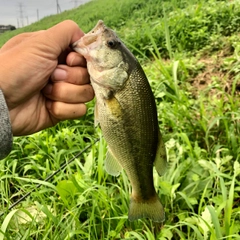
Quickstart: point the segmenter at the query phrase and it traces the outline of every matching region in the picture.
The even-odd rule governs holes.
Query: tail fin
[[[163,222],[165,219],[165,213],[162,205],[156,193],[156,196],[146,201],[142,202],[136,201],[132,198],[131,199],[129,210],[129,215],[128,217],[130,221],[133,221],[142,218],[148,218],[155,222]]]

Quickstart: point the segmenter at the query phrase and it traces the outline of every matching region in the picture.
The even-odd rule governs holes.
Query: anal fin
[[[156,153],[156,156],[154,161],[154,165],[157,172],[159,176],[161,176],[166,172],[167,168],[167,155],[164,143],[159,129],[158,138],[158,145]]]

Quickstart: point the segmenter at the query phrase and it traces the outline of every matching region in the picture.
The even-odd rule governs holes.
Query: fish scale
[[[96,96],[95,117],[96,122],[99,123],[104,137],[108,145],[108,150],[105,162],[105,167],[108,173],[118,177],[123,167],[128,177],[132,187],[132,191],[129,212],[129,220],[136,220],[140,218],[149,218],[157,222],[162,222],[165,218],[164,209],[154,188],[153,175],[153,168],[154,164],[159,176],[165,172],[167,164],[166,152],[159,129],[155,100],[148,81],[145,74],[137,60],[116,35],[115,32],[105,26],[100,20],[93,30],[83,36],[80,40],[73,44],[73,49],[78,52],[86,58],[91,81]]]

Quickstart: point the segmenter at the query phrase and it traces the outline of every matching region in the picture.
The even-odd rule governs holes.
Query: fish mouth
[[[102,32],[106,29],[106,25],[105,27],[103,20],[99,20],[94,28],[89,32],[87,33],[90,34],[98,34]]]
[[[94,48],[95,45],[98,45],[97,41],[99,36],[100,35],[105,31],[106,27],[104,24],[105,23],[101,20],[99,20],[95,27],[89,32],[86,34],[80,39],[74,43],[73,42],[72,46],[71,46],[74,51],[78,52],[84,56],[87,52],[87,47],[88,49],[91,44],[91,48]]]

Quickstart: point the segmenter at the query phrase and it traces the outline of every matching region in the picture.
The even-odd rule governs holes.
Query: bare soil
[[[237,74],[232,72],[224,67],[224,60],[226,56],[223,51],[213,57],[211,56],[204,56],[199,59],[199,63],[203,64],[204,66],[203,70],[198,73],[192,80],[191,78],[191,82],[193,89],[193,94],[196,98],[200,93],[205,92],[212,95],[220,94],[220,96],[224,92],[231,94],[234,80]],[[236,84],[234,94],[235,95],[240,97],[240,71],[239,74],[239,80]],[[239,63],[239,72],[240,70],[240,61]]]

